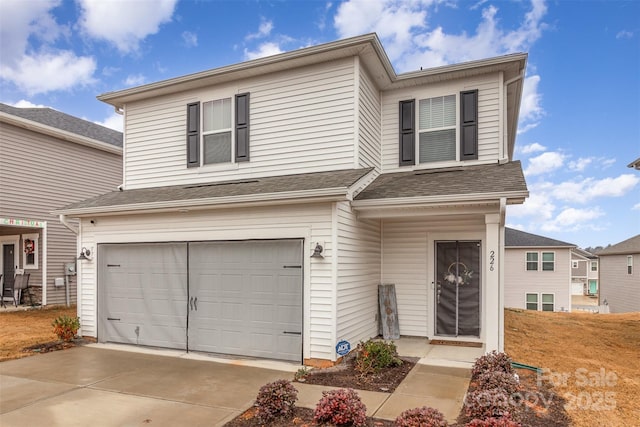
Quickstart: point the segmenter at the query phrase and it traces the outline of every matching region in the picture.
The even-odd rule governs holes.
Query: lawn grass
[[[637,425],[640,415],[640,319],[640,313],[612,314],[570,313],[550,313],[507,309],[505,313],[505,350],[514,361],[546,369],[542,376],[553,381],[558,394],[567,400],[565,407],[575,426],[626,426]]]
[[[4,308],[0,308],[0,361],[22,358],[34,354],[30,352],[22,352],[24,348],[34,345],[54,341],[58,339],[54,332],[51,324],[54,319],[61,315],[76,316],[76,307],[53,306],[49,308],[36,309],[23,311],[4,311],[3,313]]]

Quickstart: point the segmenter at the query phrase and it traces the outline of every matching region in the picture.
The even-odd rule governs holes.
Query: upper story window
[[[632,274],[633,272],[633,257],[634,256],[630,255],[628,256],[627,257],[627,274]]]
[[[462,91],[459,95],[451,94],[419,100],[417,110],[415,99],[400,101],[399,124],[400,143],[399,148],[399,165],[403,166],[469,160],[478,159],[478,90]]]
[[[572,267],[573,269],[577,269],[578,267],[578,261],[572,261]]]
[[[551,252],[542,252],[542,271],[554,271],[555,269],[555,253]]]
[[[419,118],[419,163],[443,161],[456,159],[456,95],[451,95],[420,100],[418,112]]]
[[[538,269],[538,252],[527,252],[526,255],[526,270],[529,271],[537,271]]]
[[[598,271],[598,265],[597,261],[591,261],[590,266],[591,264],[591,271],[595,271],[594,272]]]
[[[187,119],[186,123],[187,133],[187,167],[198,167],[210,164],[220,164],[245,161],[249,161],[249,93],[237,95],[233,98],[224,98],[208,101],[202,103],[202,115],[200,102],[191,103],[187,105]]]

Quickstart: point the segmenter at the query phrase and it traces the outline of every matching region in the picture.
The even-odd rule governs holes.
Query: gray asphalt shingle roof
[[[437,196],[528,191],[523,174],[520,162],[514,161],[503,164],[494,164],[414,171],[385,174],[380,175],[376,180],[357,196],[355,200]]]
[[[550,238],[506,227],[505,228],[505,246],[508,247],[576,247],[575,244],[565,242]]]
[[[0,111],[5,113],[52,127],[106,143],[119,147],[123,146],[123,134],[117,131],[55,110],[50,108],[18,108],[0,103]]]
[[[256,200],[259,200],[259,194],[268,194],[336,188],[342,188],[347,189],[372,170],[372,168],[366,169],[354,169],[269,177],[199,184],[182,185],[120,191],[112,192],[63,207],[60,211],[96,208],[136,205],[163,202],[181,201],[251,195],[256,195]]]
[[[598,251],[598,256],[607,255],[627,254],[640,253],[640,234],[635,236],[614,245],[608,247],[599,252]]]

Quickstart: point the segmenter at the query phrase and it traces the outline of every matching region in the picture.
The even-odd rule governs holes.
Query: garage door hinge
[[[300,265],[284,265],[283,268],[302,268],[302,266]]]

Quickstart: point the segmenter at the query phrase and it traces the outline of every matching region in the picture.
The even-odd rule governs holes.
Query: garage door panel
[[[186,266],[186,243],[162,243],[160,244],[99,244],[99,257],[98,278],[100,291],[99,298],[100,321],[98,335],[101,342],[105,341],[174,348],[186,348],[187,285]]]
[[[302,335],[283,336],[285,331],[302,331],[302,268],[286,269],[285,265],[302,266],[302,250],[301,241],[290,241],[204,242],[191,243],[189,247],[190,285],[190,295],[199,297],[198,311],[190,311],[189,330],[189,348],[194,350],[301,361]],[[213,301],[220,302],[218,307]],[[212,330],[220,331],[217,335]],[[283,309],[289,313],[281,313]]]

